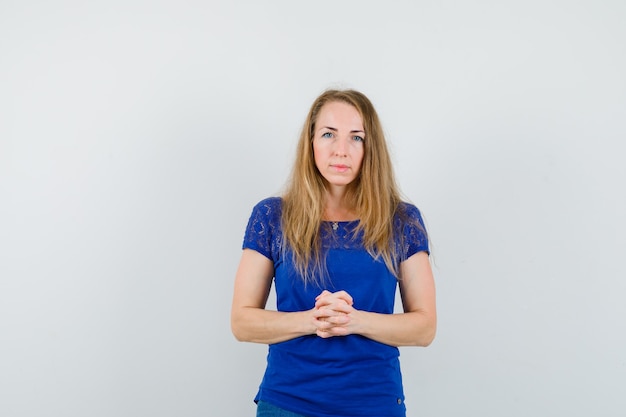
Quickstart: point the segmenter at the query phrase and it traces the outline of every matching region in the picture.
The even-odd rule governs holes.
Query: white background
[[[409,416],[623,416],[626,411],[626,269],[624,265],[626,214],[624,146],[626,131],[626,3],[620,0],[558,1],[247,1],[1,1],[0,6],[0,415],[4,417],[41,416],[254,416],[253,398],[264,370],[266,346],[236,342],[230,333],[229,314],[233,280],[247,217],[257,200],[280,193],[290,169],[298,133],[312,100],[327,87],[352,87],[367,93],[381,114],[403,193],[423,211],[431,234],[438,291],[439,333],[430,348],[401,348]]]

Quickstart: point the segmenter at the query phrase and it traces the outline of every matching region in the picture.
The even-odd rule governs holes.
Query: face
[[[358,176],[363,158],[365,134],[361,116],[355,107],[343,102],[329,102],[322,107],[316,120],[313,141],[313,148],[315,163],[320,173],[334,189],[341,189],[352,182]]]

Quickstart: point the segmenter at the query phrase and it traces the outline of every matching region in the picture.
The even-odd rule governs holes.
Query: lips
[[[331,168],[339,172],[344,172],[348,170],[349,168],[349,166],[341,164],[334,164],[329,166],[331,167]]]

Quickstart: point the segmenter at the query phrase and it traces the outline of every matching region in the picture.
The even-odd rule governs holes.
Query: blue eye
[[[362,137],[358,136],[353,136],[353,140],[360,142],[362,142],[365,140]]]
[[[332,133],[333,132],[326,132],[322,134],[321,137],[326,138],[331,138],[333,136]]]

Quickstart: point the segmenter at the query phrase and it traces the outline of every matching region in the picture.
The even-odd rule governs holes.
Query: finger
[[[343,302],[331,305],[325,305],[320,307],[313,311],[313,317],[317,319],[323,319],[327,321],[332,317],[341,316],[346,316],[351,313],[354,309]]]
[[[329,305],[333,303],[334,299],[331,295],[332,294],[328,294],[326,295],[320,295],[318,299],[316,300],[315,304],[315,308],[319,308],[323,306]]]
[[[325,303],[331,303],[331,300],[340,300],[344,302],[349,305],[353,305],[353,299],[350,294],[343,290],[331,293],[325,289],[321,294],[316,297],[316,306]]]
[[[319,296],[315,303],[315,308],[319,308],[323,306],[335,306],[342,305],[351,306],[352,302],[351,297],[348,299],[341,297],[340,298],[340,294],[334,293],[330,293]]]
[[[330,332],[332,328],[332,324],[328,322],[324,321],[318,321],[314,324],[316,324],[316,333],[328,333]]]
[[[335,326],[335,327],[320,329],[317,330],[316,333],[319,337],[324,338],[328,338],[336,336],[344,336],[348,334],[349,334],[348,329],[345,327],[339,326]]]
[[[335,327],[339,326],[343,326],[349,323],[350,321],[350,316],[342,314],[343,315],[338,315],[333,317],[329,317],[328,321]]]
[[[349,305],[343,300],[334,300],[328,304],[322,303],[314,307],[319,311],[321,311],[325,314],[330,316],[340,314],[349,314],[355,310],[351,305]]]
[[[343,314],[340,315],[320,317],[314,321],[314,324],[317,329],[327,331],[337,327],[343,327],[348,325],[351,320],[350,316]]]
[[[333,335],[335,327],[330,323],[328,322],[324,322],[318,328],[316,332],[317,334],[322,336],[323,337],[329,337]]]
[[[328,318],[334,316],[338,314],[345,314],[343,313],[337,312],[334,310],[325,306],[325,307],[320,308],[313,311],[313,316],[316,320],[321,321],[327,321]]]
[[[329,333],[321,330],[317,330],[316,335],[322,338],[328,338],[333,336]]]
[[[342,290],[335,293],[333,294],[335,295],[339,298],[345,301],[347,304],[352,305],[353,305],[353,299],[351,295],[347,292],[344,290]]]
[[[332,294],[331,292],[327,290],[323,290],[322,293],[321,292],[318,296],[317,295],[315,299],[316,301],[322,297],[327,295]]]

